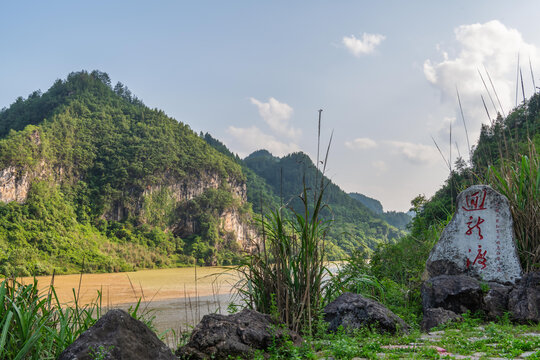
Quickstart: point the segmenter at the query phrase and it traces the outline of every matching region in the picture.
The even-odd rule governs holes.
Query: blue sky
[[[460,89],[471,143],[476,141],[481,123],[488,122],[480,96],[490,103],[477,71],[486,67],[500,96],[504,113],[515,105],[515,72],[519,53],[528,96],[533,92],[528,60],[540,75],[539,1],[475,1],[190,1],[27,1],[0,3],[0,107],[8,106],[19,96],[26,96],[36,89],[47,90],[55,80],[73,71],[98,69],[107,72],[114,82],[120,81],[149,106],[158,108],[197,131],[209,132],[242,156],[263,147],[280,156],[292,151],[303,151],[315,157],[317,110],[322,107],[324,136],[334,133],[327,174],[347,192],[355,191],[380,199],[386,210],[407,210],[411,199],[419,194],[432,195],[447,177],[448,170],[433,144],[432,135],[448,156],[448,128],[452,124],[454,139],[452,158],[459,152],[466,158],[468,150],[462,121],[457,111],[456,86]],[[496,111],[490,106],[492,118]]]

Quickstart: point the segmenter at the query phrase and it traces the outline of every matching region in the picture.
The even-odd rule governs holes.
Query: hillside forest
[[[58,80],[45,92],[35,91],[26,98],[20,97],[0,113],[0,274],[6,276],[41,275],[55,273],[132,271],[136,269],[192,265],[226,265],[238,263],[244,255],[249,241],[255,241],[261,228],[257,218],[278,207],[295,208],[303,186],[314,186],[314,182],[324,176],[307,155],[297,152],[278,159],[263,149],[241,159],[209,134],[196,134],[188,125],[177,121],[158,109],[150,109],[121,82],[113,86],[107,73],[95,70],[70,73],[65,80]],[[406,233],[407,215],[374,211],[330,182],[324,200],[328,205],[321,215],[334,223],[327,234],[329,260],[344,259],[360,249],[368,255],[384,244],[394,243]]]

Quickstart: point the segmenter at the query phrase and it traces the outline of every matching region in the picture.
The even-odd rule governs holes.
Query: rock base
[[[114,309],[109,311],[75,341],[63,351],[57,360],[92,360],[97,358],[111,360],[145,360],[149,359],[164,360],[174,360],[176,358],[169,348],[162,342],[158,338],[145,324],[133,318],[125,311],[118,309]]]
[[[333,332],[337,331],[340,326],[347,330],[352,330],[366,327],[383,332],[395,333],[399,330],[407,332],[410,328],[404,321],[387,308],[376,301],[363,297],[362,295],[350,293],[344,293],[331,303],[327,305],[324,311],[324,320],[330,324],[328,330]]]
[[[495,320],[506,313],[510,314],[512,320],[519,323],[540,323],[540,271],[526,274],[513,285],[509,284],[500,284],[495,282],[483,283],[474,278],[463,275],[442,275],[434,277],[425,282],[422,288],[422,294],[424,314],[424,319],[422,323],[422,329],[426,331],[445,322],[455,320],[454,316],[468,312],[483,312],[488,320]]]
[[[234,358],[251,359],[255,350],[265,351],[271,346],[290,338],[295,345],[300,345],[302,341],[299,335],[285,330],[272,321],[271,317],[252,310],[243,309],[240,313],[226,316],[218,314],[212,314],[204,316],[200,323],[195,328],[187,344],[179,349],[176,354],[180,359],[191,360],[216,359],[229,359]]]

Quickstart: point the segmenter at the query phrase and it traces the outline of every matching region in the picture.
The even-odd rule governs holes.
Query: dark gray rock
[[[439,325],[445,324],[452,321],[462,321],[462,317],[452,311],[441,308],[434,308],[430,309],[426,309],[424,312],[423,317],[421,324],[422,331],[428,331],[433,328]]]
[[[495,320],[498,318],[503,316],[508,310],[508,304],[509,294],[513,287],[496,283],[491,282],[488,284],[489,288],[483,299],[483,309],[487,319],[491,320]]]
[[[182,359],[190,360],[239,358],[246,359],[251,359],[255,350],[266,350],[275,343],[279,343],[289,337],[295,345],[300,345],[302,341],[299,335],[283,329],[274,322],[271,317],[252,310],[243,309],[240,313],[226,316],[218,314],[212,314],[204,316],[200,323],[196,326],[187,344],[179,349],[175,354]]]
[[[508,307],[512,315],[513,320],[522,323],[533,322],[540,323],[540,271],[535,272],[531,272],[523,276],[523,277],[509,295]]]
[[[58,360],[91,360],[95,359],[99,356],[104,359],[111,360],[146,360],[150,359],[163,360],[172,360],[176,358],[169,348],[162,342],[158,338],[146,325],[130,316],[126,311],[115,309],[110,311],[102,317],[90,328],[85,332],[73,343],[63,351]]]
[[[324,320],[330,324],[328,330],[334,332],[341,326],[345,329],[351,330],[366,327],[380,331],[394,333],[399,330],[407,332],[410,328],[404,321],[384,306],[376,301],[363,297],[362,295],[350,293],[344,293],[331,303],[327,305],[324,311]]]
[[[483,309],[483,293],[479,281],[474,278],[463,275],[441,275],[430,279],[423,284],[422,289],[422,300],[424,312],[428,309],[437,308],[441,308],[452,311],[457,314],[461,314],[469,311],[474,312]]]

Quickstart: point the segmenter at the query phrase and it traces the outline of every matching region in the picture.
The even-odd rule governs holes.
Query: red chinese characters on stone
[[[461,207],[466,211],[470,211],[485,210],[485,205],[486,191],[485,188],[482,192],[478,191],[477,191],[470,195],[466,195],[466,197],[465,201],[466,205]]]
[[[487,257],[486,259],[487,250],[482,251],[481,245],[479,245],[478,252],[476,256],[476,257],[472,263],[471,262],[469,258],[466,259],[466,268],[468,268],[472,265],[476,265],[477,263],[482,266],[481,269],[485,269],[487,266]],[[469,249],[469,252],[471,252],[471,249]]]
[[[468,227],[468,229],[465,234],[470,236],[475,228],[478,230],[479,239],[482,240],[483,236],[481,232],[480,224],[482,224],[485,220],[480,217],[479,215],[475,221],[471,215],[468,222],[466,223]]]

